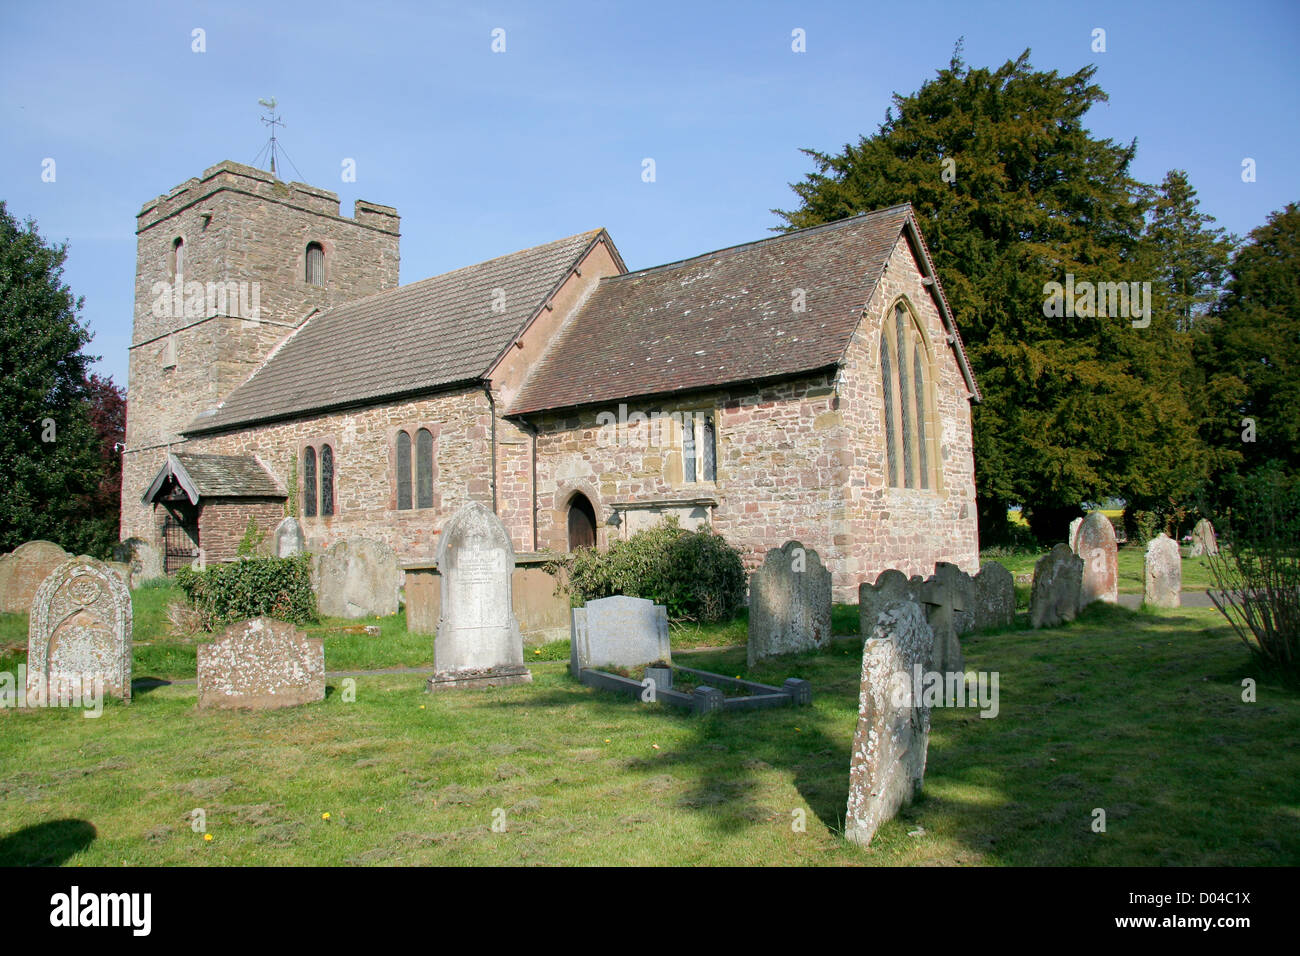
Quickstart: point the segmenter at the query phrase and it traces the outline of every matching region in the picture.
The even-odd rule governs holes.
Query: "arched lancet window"
[[[883,395],[886,452],[888,485],[898,486],[898,469],[899,459],[898,438],[895,426],[895,407],[894,392],[895,384],[890,345],[886,331],[881,334],[881,375]]]
[[[402,510],[408,510],[412,508],[412,493],[411,468],[412,460],[410,435],[405,431],[399,431],[397,435],[396,457],[397,509]]]
[[[931,383],[924,335],[906,304],[899,302],[894,306],[892,323],[887,321],[881,335],[881,373],[888,484],[892,487],[930,489],[934,484],[931,468],[930,429],[928,422]]]
[[[303,458],[303,513],[305,517],[314,517],[317,513],[317,462],[315,449],[309,446],[304,449]]]
[[[921,489],[929,489],[929,478],[927,440],[925,421],[925,383],[923,371],[922,348],[918,342],[913,354],[913,377],[918,457],[920,484]]]
[[[334,512],[334,457],[330,445],[323,445],[320,452],[320,516],[332,516]]]
[[[184,239],[178,236],[173,242],[171,258],[171,272],[173,277],[182,276],[184,272]]]
[[[310,242],[306,248],[306,283],[315,286],[324,286],[324,253],[323,246],[317,242]]]
[[[716,432],[712,415],[705,415],[702,423],[703,480],[711,482],[716,480]]]
[[[594,509],[589,499],[580,492],[574,495],[569,504],[567,521],[568,529],[568,547],[570,551],[580,548],[594,548],[596,543],[596,519]]]
[[[427,428],[422,428],[417,431],[416,450],[416,508],[433,508],[433,435]]]

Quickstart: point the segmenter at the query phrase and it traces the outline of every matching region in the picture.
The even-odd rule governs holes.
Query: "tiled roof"
[[[250,379],[235,389],[214,413],[201,414],[187,429],[188,433],[217,430],[421,391],[480,378],[593,243],[603,235],[603,230],[593,230],[386,291],[315,315],[285,341]],[[494,311],[494,302],[502,303],[497,290],[504,291],[504,310]]]
[[[253,455],[217,455],[176,453],[171,454],[143,497],[143,501],[150,502],[172,476],[193,503],[197,504],[201,498],[226,497],[285,497],[285,492]]]
[[[792,375],[838,365],[893,248],[909,224],[915,226],[910,205],[906,204],[717,251],[684,261],[603,279],[548,349],[510,407],[511,415]],[[959,362],[968,374],[959,339],[955,338]],[[797,290],[803,290],[804,311],[796,311]],[[939,289],[940,312],[949,311]],[[943,319],[956,337],[950,313]],[[974,394],[973,378],[966,376]]]

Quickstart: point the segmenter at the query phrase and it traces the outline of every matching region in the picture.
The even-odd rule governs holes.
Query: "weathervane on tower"
[[[272,96],[268,99],[263,98],[258,100],[259,105],[266,109],[267,115],[261,118],[261,122],[270,128],[271,132],[270,139],[254,159],[254,165],[258,165],[264,155],[269,153],[270,161],[270,171],[274,177],[278,178],[276,158],[277,151],[284,155],[301,178],[302,174],[284,150],[283,146],[278,143],[276,133],[276,126],[286,126],[275,112],[277,104],[276,98]]]

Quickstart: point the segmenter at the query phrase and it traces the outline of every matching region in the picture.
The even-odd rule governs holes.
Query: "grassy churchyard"
[[[978,708],[934,710],[924,799],[882,827],[868,850],[841,838],[861,659],[856,606],[836,606],[835,631],[844,636],[828,650],[755,668],[750,676],[774,683],[793,675],[813,682],[813,707],[698,717],[581,687],[567,675],[567,641],[526,651],[535,681],[515,688],[426,695],[418,672],[356,676],[354,701],[343,676],[330,677],[325,702],[273,712],[197,711],[194,684],[145,682],[140,679],[193,680],[196,645],[168,635],[167,605],[179,592],[156,584],[134,591],[136,699],[129,706],[110,700],[97,720],[74,710],[0,710],[0,864],[276,864],[303,865],[460,863],[623,864],[1036,865],[1294,864],[1300,861],[1300,749],[1279,745],[1300,731],[1300,695],[1254,665],[1247,651],[1212,608],[1138,612],[1094,604],[1073,624],[1033,633],[1020,613],[1015,628],[963,637],[968,670],[998,673],[997,715],[983,719]],[[432,638],[408,634],[400,614],[379,621],[380,637],[341,633],[339,620],[320,625],[330,672],[432,667]],[[729,674],[746,674],[743,622],[673,632],[681,663]],[[0,615],[0,671],[14,672],[25,659],[26,618]],[[1140,550],[1120,551],[1121,590],[1140,582]],[[1257,701],[1243,702],[1242,680],[1257,680]],[[1184,560],[1184,581],[1199,582],[1196,562]],[[1097,807],[1106,812],[1106,832],[1092,832]]]

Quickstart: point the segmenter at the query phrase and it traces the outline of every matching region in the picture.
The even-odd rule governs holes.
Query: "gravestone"
[[[571,671],[576,677],[583,668],[635,668],[660,661],[671,664],[671,655],[666,608],[646,599],[623,596],[613,596],[587,602],[584,607],[572,609]]]
[[[132,606],[130,593],[124,581],[104,563],[85,555],[63,562],[39,584],[32,604],[29,628],[27,671],[27,691],[29,699],[56,699],[70,695],[82,695],[97,680],[102,680],[103,692],[129,700],[131,693],[132,649]]]
[[[1070,522],[1068,536],[1067,540],[1072,551],[1077,554],[1078,552],[1078,531],[1084,519],[1081,515]]]
[[[1192,531],[1192,540],[1189,555],[1193,557],[1215,555],[1219,553],[1215,531],[1212,524],[1208,519],[1203,518],[1198,520]]]
[[[1181,603],[1181,554],[1178,544],[1166,534],[1162,533],[1148,543],[1144,556],[1144,603],[1159,607],[1177,608]]]
[[[272,554],[278,558],[286,558],[305,552],[306,548],[306,541],[305,534],[298,520],[292,516],[287,516],[278,524],[273,533],[272,540]]]
[[[846,839],[866,847],[879,827],[919,794],[923,783],[927,755],[930,712],[914,694],[916,668],[924,668],[932,655],[933,632],[918,604],[902,600],[883,607],[870,637],[864,642],[859,697],[859,714],[851,753],[850,780],[845,829]]]
[[[106,563],[109,568],[120,577],[129,589],[133,588],[132,572],[132,568],[130,564],[125,562],[110,561]]]
[[[1092,511],[1084,520],[1078,532],[1076,553],[1084,562],[1080,601],[1080,609],[1097,600],[1113,604],[1118,602],[1117,540],[1112,522],[1101,511]]]
[[[397,612],[403,574],[394,552],[384,543],[370,539],[354,538],[338,542],[313,560],[312,585],[317,594],[318,608],[322,615],[349,618],[390,615]]]
[[[1010,627],[1014,622],[1016,600],[1014,579],[1010,572],[997,562],[985,562],[973,579],[975,594],[975,630],[997,627]]]
[[[933,655],[929,665],[931,669],[943,673],[957,672],[964,670],[964,659],[958,636],[974,629],[976,597],[972,579],[955,565],[947,562],[937,562],[935,574],[924,582],[920,590],[920,602],[925,605],[929,623],[933,631]]]
[[[1035,565],[1030,604],[1031,626],[1035,628],[1055,626],[1075,618],[1080,608],[1079,602],[1083,573],[1083,560],[1072,552],[1067,544],[1056,544],[1049,553],[1039,558]]]
[[[889,569],[880,573],[874,585],[864,582],[859,587],[859,633],[865,639],[872,634],[876,625],[879,612],[887,605],[901,600],[918,601],[922,582],[921,576],[913,576],[910,580],[901,570]]]
[[[462,507],[442,528],[437,555],[440,583],[440,615],[435,642],[435,673],[427,682],[428,691],[518,684],[531,681],[531,675],[523,663],[523,638],[513,610],[512,581],[516,558],[509,535],[499,518],[483,504],[472,502]]]
[[[47,541],[37,540],[24,543],[0,560],[0,611],[9,613],[28,614],[32,608],[37,590],[48,575],[72,557],[59,546]]]
[[[292,624],[263,617],[231,624],[215,641],[197,647],[198,708],[231,708],[272,709],[323,700],[325,696],[325,665],[323,639],[309,639]]]
[[[775,656],[824,648],[831,640],[832,574],[822,564],[816,551],[804,548],[798,541],[789,541],[780,548],[768,552],[762,565],[750,578],[748,633],[748,666]]]
[[[113,547],[113,560],[130,564],[132,569],[132,582],[135,587],[145,581],[165,577],[163,554],[160,549],[137,537],[133,537],[120,542]]]

